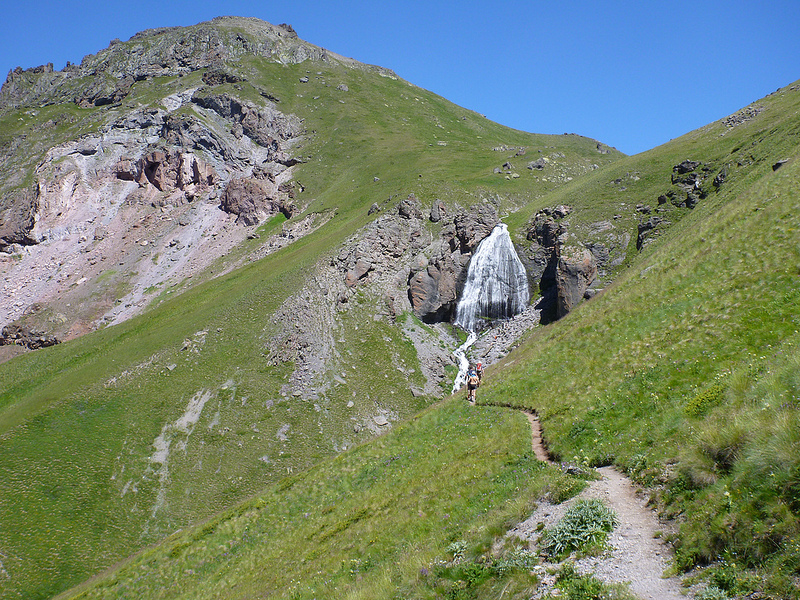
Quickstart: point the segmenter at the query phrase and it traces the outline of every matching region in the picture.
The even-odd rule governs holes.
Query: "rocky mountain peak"
[[[61,71],[55,71],[52,64],[24,70],[20,67],[10,71],[0,91],[0,110],[10,107],[71,101],[85,107],[117,103],[126,97],[135,82],[161,77],[183,76],[202,69],[224,70],[225,66],[248,55],[263,58],[283,64],[296,64],[308,61],[336,61],[351,67],[376,69],[301,40],[291,25],[283,24],[277,26],[255,18],[227,16],[192,26],[149,29],[136,34],[127,41],[113,40],[107,48],[84,58],[78,66],[69,64]]]

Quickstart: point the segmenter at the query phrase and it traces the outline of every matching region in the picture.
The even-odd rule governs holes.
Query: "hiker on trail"
[[[480,380],[477,373],[474,369],[470,369],[467,377],[468,399],[471,403],[475,402],[476,389],[480,383]]]
[[[483,370],[482,363],[478,361],[477,365],[477,369],[476,369],[478,380],[478,384],[479,386],[482,380]]]

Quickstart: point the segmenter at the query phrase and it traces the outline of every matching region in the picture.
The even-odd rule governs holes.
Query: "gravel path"
[[[629,583],[631,592],[643,600],[685,600],[686,596],[682,591],[679,578],[663,578],[662,574],[667,569],[671,551],[657,536],[657,532],[665,531],[666,527],[646,505],[646,500],[642,497],[629,479],[611,467],[604,467],[597,470],[601,478],[593,482],[578,496],[558,505],[542,502],[533,514],[509,533],[532,543],[537,541],[541,533],[540,522],[548,528],[553,526],[578,499],[601,499],[617,513],[621,524],[612,533],[609,539],[609,549],[602,556],[582,558],[576,562],[576,568],[580,573],[593,575],[604,583]],[[542,440],[540,423],[534,414],[528,413],[532,428],[532,446],[537,458],[550,462]],[[546,574],[547,568],[555,565],[546,565],[539,572],[542,583],[537,598],[551,592],[555,581],[555,576]]]

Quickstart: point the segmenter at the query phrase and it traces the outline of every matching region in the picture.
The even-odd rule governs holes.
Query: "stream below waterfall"
[[[453,351],[453,355],[455,356],[458,362],[458,372],[454,382],[451,394],[455,394],[462,386],[466,384],[467,376],[470,364],[466,354],[468,349],[474,344],[477,339],[477,333],[473,332],[470,332],[465,342]]]

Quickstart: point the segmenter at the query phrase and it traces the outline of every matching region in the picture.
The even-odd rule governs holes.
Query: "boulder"
[[[420,219],[422,215],[419,204],[419,202],[413,193],[408,196],[408,198],[401,201],[398,205],[398,213],[402,218],[409,219],[413,218]]]
[[[118,179],[128,181],[135,181],[139,179],[139,168],[137,162],[129,158],[122,158],[112,167],[112,172]]]
[[[528,163],[527,168],[532,170],[535,169],[539,170],[543,170],[547,163],[547,160],[543,157]]]
[[[220,206],[224,211],[238,216],[236,223],[248,226],[256,225],[281,210],[281,203],[265,187],[263,182],[256,178],[250,178],[232,179],[228,184],[220,199]]]
[[[776,171],[789,161],[789,159],[781,159],[772,165],[772,171]]]
[[[363,259],[358,259],[355,266],[348,271],[345,278],[345,282],[348,287],[353,287],[373,269],[373,265],[370,261]]]
[[[433,201],[433,203],[430,212],[430,221],[435,223],[441,221],[443,217],[447,216],[447,210],[445,204],[441,200],[437,199]]]

